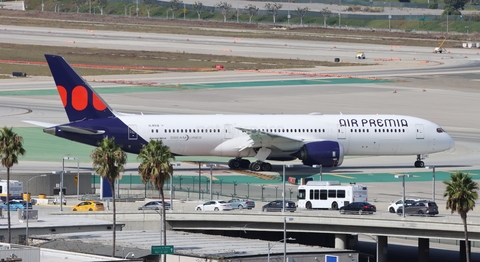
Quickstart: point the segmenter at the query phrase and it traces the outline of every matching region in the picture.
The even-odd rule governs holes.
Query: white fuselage
[[[155,139],[162,140],[164,144],[170,147],[171,152],[178,155],[205,156],[253,157],[257,154],[254,149],[265,148],[272,149],[271,156],[287,156],[296,151],[303,145],[310,142],[327,140],[336,141],[343,146],[345,155],[414,155],[440,152],[453,147],[454,143],[453,139],[435,123],[424,119],[409,116],[393,115],[330,115],[313,114],[309,115],[127,115],[119,116],[121,120],[145,140]],[[131,136],[130,140],[136,140],[135,136]]]

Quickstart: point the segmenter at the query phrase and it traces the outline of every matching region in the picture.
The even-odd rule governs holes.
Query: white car
[[[387,210],[388,211],[391,213],[397,213],[398,209],[403,206],[403,201],[404,200],[400,199],[396,201],[391,203],[388,207]],[[405,199],[405,203],[408,204],[412,203],[416,201],[425,201],[427,200],[419,199]]]
[[[218,211],[231,210],[233,209],[231,204],[223,200],[211,200],[213,201],[208,201],[200,205],[196,206],[195,210],[200,211]]]

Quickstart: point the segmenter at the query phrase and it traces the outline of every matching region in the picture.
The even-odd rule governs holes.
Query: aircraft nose
[[[451,136],[449,136],[449,149],[454,147],[455,146],[455,142]]]

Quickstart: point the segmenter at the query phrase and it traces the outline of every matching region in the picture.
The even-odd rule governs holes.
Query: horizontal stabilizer
[[[93,135],[100,135],[105,133],[105,131],[103,130],[95,130],[91,129],[83,128],[68,126],[58,126],[59,129],[65,132],[78,133],[78,134]]]
[[[36,121],[23,120],[25,121],[21,121],[23,122],[38,126],[43,127],[50,127],[58,125],[56,124],[44,122]]]

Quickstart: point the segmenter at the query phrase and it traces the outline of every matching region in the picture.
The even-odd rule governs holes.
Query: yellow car
[[[104,211],[104,207],[103,203],[95,201],[84,201],[80,203],[74,206],[73,205],[72,211]]]

